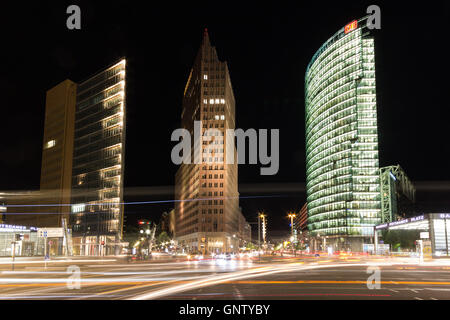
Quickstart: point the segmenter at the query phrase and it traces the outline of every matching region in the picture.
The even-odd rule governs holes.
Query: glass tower
[[[71,224],[73,228],[74,244],[74,254],[93,255],[114,254],[118,243],[122,237],[123,221],[123,184],[125,129],[125,58],[110,67],[105,69],[78,85],[77,90],[73,155]]]
[[[328,246],[333,246],[335,250],[348,249],[361,251],[363,242],[373,235],[373,226],[380,223],[380,186],[378,152],[374,40],[366,24],[367,17],[352,22],[342,28],[321,46],[308,65],[305,77],[306,172],[308,213],[308,228],[317,243],[322,245],[322,249]]]

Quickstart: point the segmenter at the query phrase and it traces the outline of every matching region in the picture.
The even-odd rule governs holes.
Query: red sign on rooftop
[[[355,29],[358,27],[358,23],[357,20],[355,20],[350,23],[346,25],[344,29],[345,33],[346,34]]]

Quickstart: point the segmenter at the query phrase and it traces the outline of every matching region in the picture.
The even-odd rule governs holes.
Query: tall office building
[[[61,218],[65,218],[65,222],[72,231],[73,255],[100,255],[117,253],[121,245],[123,225],[123,188],[125,133],[125,75],[126,61],[123,59],[113,65],[99,72],[79,84],[66,80],[47,91],[40,192],[23,193],[13,197],[8,204],[14,206],[8,207],[7,223],[38,227],[63,227]],[[54,241],[52,251],[62,253],[62,238]]]
[[[227,165],[225,157],[227,145],[226,129],[235,129],[235,101],[230,79],[227,63],[219,61],[215,47],[211,46],[207,30],[205,29],[203,40],[186,84],[182,104],[182,128],[187,129],[194,138],[195,128],[194,121],[201,121],[201,137],[205,134],[212,135],[211,141],[194,141],[195,146],[201,149],[201,162],[189,164],[181,164],[177,173],[175,191],[177,202],[175,208],[175,233],[179,246],[191,252],[199,252],[204,253],[237,251],[240,241],[244,236],[240,230],[248,230],[248,228],[239,228],[239,223],[246,223],[239,209],[239,203],[237,163]],[[192,151],[192,161],[196,158],[193,146]],[[229,147],[235,148],[233,140]],[[206,132],[214,128],[217,132]]]
[[[40,185],[40,192],[26,192],[18,194],[11,198],[8,204],[13,206],[8,208],[7,223],[37,227],[62,227],[62,218],[65,218],[67,223],[70,214],[72,171],[72,163],[76,93],[76,83],[66,80],[47,91],[46,95],[45,116]]]
[[[45,122],[44,133],[44,142],[42,156],[41,178],[40,185],[42,200],[46,199],[44,204],[50,204],[55,205],[43,208],[39,208],[40,214],[36,215],[38,221],[34,226],[62,226],[61,218],[68,220],[70,212],[72,173],[72,164],[74,133],[76,94],[77,84],[69,80],[65,80],[53,88],[47,91],[46,100]],[[44,191],[49,196],[43,197]]]
[[[123,223],[123,185],[125,138],[125,72],[126,62],[125,59],[105,69],[79,84],[77,90],[73,155],[71,225],[73,230],[73,246],[75,254],[86,255],[100,255],[117,253],[118,248],[117,244],[122,237]]]
[[[380,186],[378,150],[376,92],[375,81],[375,63],[374,40],[367,26],[367,17],[352,22],[342,28],[322,45],[313,57],[307,68],[305,79],[307,193],[308,228],[316,241],[324,247],[331,245],[336,249],[349,249],[361,251],[363,242],[368,242],[373,234],[373,226],[381,222],[380,203]]]

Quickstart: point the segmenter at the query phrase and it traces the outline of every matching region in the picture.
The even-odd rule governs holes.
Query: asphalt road
[[[71,300],[88,299],[135,299],[139,300],[154,299],[210,300],[215,299],[237,300],[290,299],[312,299],[316,300],[331,299],[348,299],[352,300],[367,299],[396,300],[400,299],[417,300],[450,300],[450,261],[442,259],[418,264],[417,259],[401,258],[334,257],[266,258],[261,261],[253,261],[249,259],[236,260],[166,261],[136,262],[128,263],[122,259],[111,257],[96,259],[75,258],[71,260],[53,260],[45,266],[42,259],[17,260],[13,270],[9,259],[0,259],[0,300],[16,299],[67,299]],[[370,276],[379,280],[379,289],[373,281],[368,286],[367,281]]]

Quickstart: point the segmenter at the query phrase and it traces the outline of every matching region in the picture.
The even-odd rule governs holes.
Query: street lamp
[[[265,221],[266,215],[264,213],[260,213],[258,216],[258,229],[259,231],[260,219],[262,219],[262,226],[263,242],[264,248],[266,244],[266,219]]]
[[[260,229],[261,223],[260,221],[262,218],[263,220],[265,216],[264,213],[258,213],[258,255],[260,260],[260,254],[261,248],[260,237],[261,233]],[[265,239],[265,234],[264,237]]]
[[[294,254],[294,255],[296,254],[295,247],[293,242],[294,240],[294,224],[293,220],[296,216],[296,214],[294,213],[289,213],[288,216],[290,218],[291,224],[291,243],[293,243],[293,248]]]

